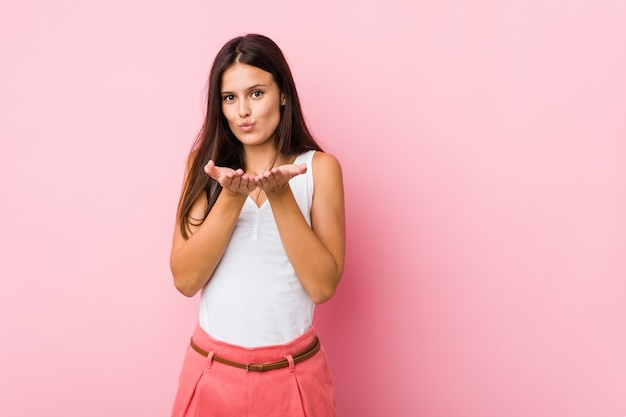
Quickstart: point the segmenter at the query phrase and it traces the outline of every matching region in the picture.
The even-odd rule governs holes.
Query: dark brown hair
[[[203,125],[193,145],[188,162],[188,172],[181,194],[177,213],[182,235],[187,240],[189,236],[189,225],[200,225],[209,213],[221,191],[221,186],[204,172],[204,167],[210,158],[219,166],[229,167],[234,169],[245,168],[244,163],[243,146],[232,133],[222,112],[221,83],[223,72],[237,62],[257,67],[272,74],[280,92],[284,94],[286,104],[281,107],[281,116],[279,124],[274,135],[278,154],[289,156],[297,155],[307,150],[322,150],[306,126],[297,92],[291,71],[281,50],[272,40],[265,36],[256,34],[249,34],[244,36],[237,37],[227,42],[218,53],[213,63],[208,80],[207,109]],[[203,193],[207,194],[208,206],[202,219],[190,218],[190,211],[194,201]]]

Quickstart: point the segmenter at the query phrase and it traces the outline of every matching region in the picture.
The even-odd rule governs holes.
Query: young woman
[[[263,35],[248,35],[227,41],[216,57],[209,76],[207,114],[190,156],[179,205],[170,261],[176,289],[190,297],[201,291],[199,321],[186,352],[172,416],[281,416],[335,416],[334,389],[325,354],[312,325],[314,306],[332,297],[343,273],[345,245],[344,201],[341,168],[337,159],[321,150],[306,126],[291,72],[279,46]]]

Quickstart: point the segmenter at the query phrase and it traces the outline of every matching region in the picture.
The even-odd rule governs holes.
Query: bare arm
[[[240,169],[236,171],[217,167],[210,161],[205,168],[206,173],[219,181],[223,188],[215,204],[204,221],[200,226],[190,226],[190,238],[185,240],[180,231],[180,225],[177,221],[174,233],[170,261],[170,265],[176,288],[183,294],[190,297],[194,295],[208,282],[225,251],[244,203],[250,191],[257,187]],[[208,202],[206,197],[203,193],[196,201],[191,210],[191,217],[195,219],[202,219]]]
[[[270,202],[285,251],[304,289],[315,303],[323,303],[332,297],[343,273],[345,254],[345,220],[342,175],[340,164],[333,156],[318,151],[313,158],[315,190],[311,212],[311,228],[306,222],[288,185],[281,176],[280,167],[267,172],[255,178],[257,186],[265,191]]]

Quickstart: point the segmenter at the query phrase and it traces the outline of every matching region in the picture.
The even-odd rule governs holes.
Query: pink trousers
[[[180,376],[178,391],[174,403],[172,417],[336,417],[334,385],[327,363],[326,354],[323,345],[317,354],[302,362],[284,368],[261,372],[251,372],[211,360],[211,354],[242,363],[256,363],[271,362],[288,358],[306,348],[314,339],[315,335],[313,327],[298,338],[283,345],[270,346],[250,349],[232,345],[214,339],[197,325],[193,335],[193,340],[200,348],[209,353],[209,357],[203,356],[190,347],[187,348]]]

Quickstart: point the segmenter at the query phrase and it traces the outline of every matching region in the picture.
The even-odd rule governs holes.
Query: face
[[[246,146],[264,145],[274,146],[273,137],[280,121],[280,106],[285,104],[283,95],[279,90],[271,74],[257,67],[239,63],[235,63],[222,74],[221,85],[222,111],[234,135]]]

